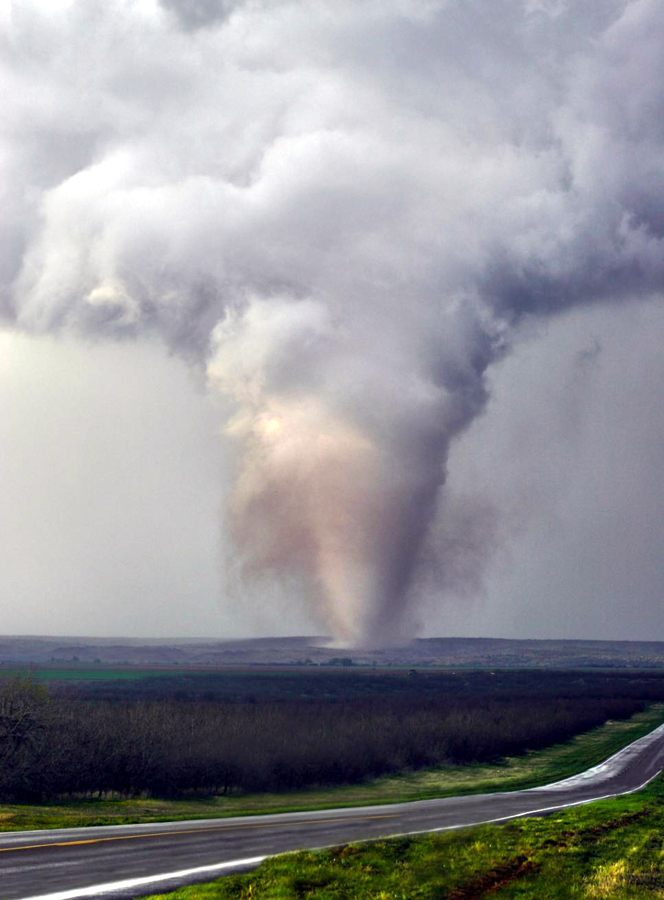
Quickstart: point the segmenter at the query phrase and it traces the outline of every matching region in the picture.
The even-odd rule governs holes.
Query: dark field
[[[664,697],[664,673],[655,671],[533,670],[462,671],[456,672],[314,668],[305,667],[173,674],[163,672],[156,676],[53,680],[48,687],[13,675],[0,680],[0,801],[37,801],[67,797],[141,796],[174,797],[300,789],[306,787],[347,784],[386,774],[445,764],[461,765],[491,761],[558,743],[612,719],[625,718]]]
[[[88,673],[75,670],[42,670],[53,694],[91,701],[109,700],[114,701],[223,701],[252,704],[293,702],[334,704],[365,701],[419,703],[429,700],[501,700],[507,702],[518,699],[553,697],[589,700],[596,696],[636,698],[650,702],[663,699],[664,670],[534,670],[518,669],[476,670],[378,669],[319,667],[229,667],[221,670],[105,670]]]

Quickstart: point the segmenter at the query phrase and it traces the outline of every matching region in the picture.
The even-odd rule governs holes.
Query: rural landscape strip
[[[169,881],[181,881],[200,875],[220,871],[247,868],[257,866],[268,857],[264,856],[230,861],[213,865],[108,883],[77,889],[26,898],[24,900],[75,900],[86,897],[134,889],[140,887],[155,885]],[[496,824],[513,819],[542,814],[588,804],[620,796],[616,794],[610,794],[601,797],[557,805],[541,809],[472,822],[427,829],[423,831],[412,831],[394,834],[382,839],[394,839],[427,833],[453,831],[488,824]],[[646,783],[634,789],[623,792],[619,795],[635,793],[654,779],[649,779]],[[311,849],[324,850],[336,845],[326,845]]]
[[[445,766],[391,774],[361,783],[280,793],[237,795],[194,800],[114,799],[35,803],[3,804],[0,808],[0,833],[19,832],[29,833],[71,827],[110,826],[119,824],[185,821],[287,812],[296,813],[311,810],[329,811],[334,808],[361,808],[367,806],[452,796],[519,790],[563,780],[608,758],[618,750],[655,728],[664,719],[664,704],[656,703],[626,720],[613,720],[599,727],[575,736],[569,741],[516,756],[508,756],[504,763],[467,766]]]
[[[267,856],[241,859],[200,867],[90,886],[29,897],[24,900],[66,900],[110,894],[171,882],[185,883],[190,879],[203,875],[258,866]],[[580,806],[635,793],[642,790],[660,774],[660,769],[638,786],[621,791],[575,801],[571,801],[531,810],[469,822],[397,833],[388,837],[396,839],[430,833],[446,832],[483,825],[503,823],[519,818],[536,816]],[[647,748],[664,732],[664,724],[645,736],[631,743],[607,759],[603,764],[591,768],[588,772],[599,774],[607,768],[610,763],[632,755],[637,747]],[[359,819],[381,818],[381,816],[372,815],[355,817]],[[335,845],[325,845],[314,849],[325,850]],[[334,817],[324,821],[339,821],[339,817]],[[217,829],[194,829],[184,832],[208,830]],[[115,838],[102,838],[98,841],[111,840]],[[89,843],[76,841],[71,843]],[[49,846],[67,846],[55,844]],[[143,835],[147,837],[157,835]]]
[[[12,709],[31,709],[27,734],[22,725],[0,750],[0,832],[45,828],[181,820],[313,809],[344,808],[498,790],[514,790],[551,782],[593,765],[661,721],[664,696],[664,674],[648,672],[425,672],[417,674],[353,672],[345,674],[304,670],[296,672],[224,673],[193,679],[179,673],[171,682],[159,679],[106,684],[102,698],[83,683],[62,691],[38,685],[28,679],[0,677],[0,698]]]

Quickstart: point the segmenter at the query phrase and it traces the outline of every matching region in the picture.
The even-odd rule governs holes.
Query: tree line
[[[93,700],[51,692],[27,679],[13,678],[0,680],[0,799],[4,801],[43,800],[61,797],[144,796],[176,797],[191,794],[227,794],[231,792],[281,791],[313,786],[356,782],[384,774],[442,764],[463,764],[488,761],[557,743],[611,719],[624,718],[645,707],[644,699],[632,696],[466,697],[412,693],[407,697],[357,697],[313,703],[301,700],[192,700]]]

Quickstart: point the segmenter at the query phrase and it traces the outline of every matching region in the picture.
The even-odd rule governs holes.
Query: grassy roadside
[[[357,900],[443,900],[479,900],[488,896],[494,900],[609,898],[616,900],[664,897],[664,781],[661,777],[637,795],[600,802],[545,817],[518,820],[503,826],[479,826],[462,832],[353,845],[329,851],[288,854],[265,861],[255,872],[148,898],[153,900],[240,900]]]
[[[135,799],[127,800],[78,800],[41,805],[22,804],[0,805],[0,831],[84,826],[240,815],[395,802],[472,793],[513,790],[550,782],[579,772],[601,761],[625,745],[643,735],[664,721],[664,704],[657,704],[625,721],[611,722],[562,744],[516,757],[508,758],[499,764],[443,767],[389,776],[355,785],[277,794],[244,795],[184,800]]]

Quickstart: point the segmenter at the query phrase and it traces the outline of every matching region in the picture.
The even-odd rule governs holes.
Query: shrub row
[[[613,718],[625,718],[644,706],[637,698],[596,697],[495,698],[434,696],[341,701],[314,704],[297,700],[280,702],[182,701],[173,700],[121,702],[83,700],[66,696],[52,696],[43,688],[21,679],[0,682],[0,800],[44,799],[68,795],[176,796],[194,792],[209,794],[236,791],[276,791],[353,782],[387,773],[444,763],[462,764],[487,761],[556,743]]]

